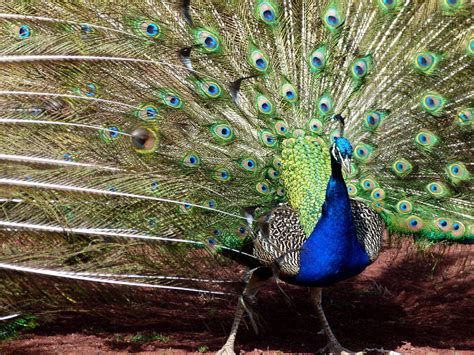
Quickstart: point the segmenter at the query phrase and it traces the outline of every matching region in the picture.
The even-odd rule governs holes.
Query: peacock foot
[[[318,353],[323,354],[341,355],[358,354],[363,354],[363,352],[355,352],[347,349],[343,347],[338,343],[335,343],[329,342],[326,346],[318,351]]]
[[[234,349],[233,345],[229,345],[225,344],[217,353],[216,351],[216,355],[235,355]]]

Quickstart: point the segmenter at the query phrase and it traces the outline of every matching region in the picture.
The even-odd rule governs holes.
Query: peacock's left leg
[[[322,288],[311,288],[311,297],[316,307],[317,315],[320,321],[323,328],[325,334],[328,340],[328,344],[320,352],[327,354],[353,354],[355,353],[341,346],[331,329],[323,310],[322,305]]]
[[[252,322],[255,328],[255,323],[253,319],[253,316],[249,310],[246,305],[246,300],[255,296],[260,286],[266,278],[262,278],[254,269],[249,272],[249,278],[245,288],[241,296],[239,297],[234,318],[230,334],[226,342],[222,348],[215,354],[220,355],[231,355],[235,354],[234,350],[234,346],[237,333],[240,322],[245,310],[249,313]]]

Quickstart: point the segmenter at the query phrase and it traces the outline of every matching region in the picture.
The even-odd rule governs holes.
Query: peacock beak
[[[342,160],[342,165],[346,172],[349,174],[351,173],[351,161],[350,157],[347,157]]]

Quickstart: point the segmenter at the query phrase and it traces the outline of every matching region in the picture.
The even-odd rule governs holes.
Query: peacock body
[[[463,0],[383,0],[361,1],[341,0],[149,1],[60,3],[35,0],[3,2],[0,6],[0,162],[0,233],[2,240],[1,270],[19,280],[41,274],[53,277],[214,294],[233,292],[228,281],[238,279],[229,259],[250,268],[226,350],[231,352],[245,297],[254,295],[257,283],[273,276],[294,284],[319,288],[356,275],[377,258],[385,228],[392,234],[412,235],[432,241],[473,242],[474,236],[472,185],[472,84],[473,32],[470,25],[471,3]],[[1,288],[6,309],[28,307],[27,297],[18,298],[6,282]],[[320,308],[320,290],[313,295],[333,352],[342,351]]]

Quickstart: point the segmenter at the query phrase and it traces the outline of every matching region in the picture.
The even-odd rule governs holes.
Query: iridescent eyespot
[[[271,1],[259,0],[259,1],[255,9],[255,13],[257,18],[263,22],[270,25],[274,25],[278,16],[278,8],[276,4]]]
[[[70,153],[64,153],[63,156],[63,160],[69,162],[73,161],[73,155]]]
[[[191,153],[187,153],[182,159],[182,163],[183,167],[190,168],[194,168],[198,167],[201,163],[201,158],[196,153],[190,152]]]
[[[458,10],[464,6],[464,4],[465,0],[441,0],[442,2],[442,8],[444,11],[451,12],[457,10]]]
[[[431,194],[431,196],[435,198],[439,198],[446,197],[449,193],[445,185],[439,182],[431,182],[433,183],[429,183],[426,187],[427,191]]]
[[[249,48],[249,52],[248,61],[251,66],[256,70],[260,72],[265,72],[267,71],[269,66],[269,62],[268,58],[265,53],[256,47],[255,45],[251,44]]]
[[[151,22],[145,21],[140,23],[140,30],[142,34],[148,37],[152,38],[156,38],[160,37],[161,33],[161,28],[158,24]]]
[[[249,172],[255,172],[257,169],[257,163],[255,159],[248,157],[244,157],[240,159],[239,164],[242,169]]]
[[[362,188],[366,191],[368,191],[372,190],[377,187],[377,185],[375,181],[371,178],[365,178],[361,180],[361,184]]]
[[[231,174],[229,170],[223,167],[218,167],[214,169],[212,173],[212,178],[217,181],[222,182],[228,182],[231,178]]]
[[[268,183],[264,182],[259,182],[258,184],[257,182],[256,188],[257,192],[261,194],[265,195],[270,193],[270,187]]]
[[[423,220],[420,218],[416,216],[411,216],[406,219],[406,224],[408,229],[415,232],[420,230],[423,228],[424,224]]]
[[[106,142],[110,142],[113,140],[117,139],[120,135],[120,130],[118,127],[114,126],[109,126],[111,127],[107,127],[100,130],[100,136],[102,140]]]
[[[403,214],[407,214],[412,212],[413,208],[413,204],[410,201],[406,200],[402,200],[398,202],[396,207],[398,212]]]
[[[454,184],[458,184],[459,182],[468,180],[470,175],[470,174],[466,167],[463,163],[459,162],[455,162],[447,166],[446,170],[447,174],[450,179]]]
[[[385,191],[383,189],[379,188],[376,188],[372,190],[371,194],[371,198],[374,200],[383,200],[385,197]]]
[[[318,134],[323,134],[324,132],[324,128],[323,123],[319,120],[315,118],[311,119],[310,119],[307,124],[308,129],[311,133]]]
[[[146,128],[136,128],[131,134],[132,144],[135,150],[140,153],[150,153],[156,150],[158,143],[158,139],[156,133],[150,129]]]
[[[451,233],[453,237],[458,238],[463,236],[466,230],[464,224],[458,221],[454,221],[453,220]]]
[[[246,237],[249,233],[249,232],[246,226],[241,226],[237,228],[236,233],[238,236],[242,237]]]
[[[150,217],[148,218],[147,219],[147,223],[148,227],[153,228],[155,228],[157,225],[157,219],[154,217]]]
[[[215,141],[221,144],[228,144],[234,141],[235,137],[234,131],[233,129],[228,123],[224,122],[219,122],[212,124],[209,128],[212,136]]]
[[[439,115],[443,112],[446,101],[442,96],[436,93],[432,92],[424,95],[421,100],[421,106],[424,111],[434,116],[438,116]]]
[[[220,51],[220,40],[217,34],[205,29],[199,28],[194,30],[194,34],[195,40],[202,50],[208,53],[214,53]]]
[[[391,10],[395,9],[398,5],[399,0],[379,0],[378,2],[381,9],[385,12],[391,11]]]
[[[213,99],[218,98],[222,95],[222,91],[221,86],[217,83],[213,81],[206,81],[208,80],[199,82],[199,87],[201,91],[206,97],[211,98]]]
[[[369,131],[372,131],[379,127],[381,123],[385,117],[385,113],[375,111],[371,111],[366,114],[366,116],[364,122],[364,128]]]
[[[150,188],[153,192],[158,190],[159,189],[159,185],[160,185],[158,181],[153,181],[151,184]]]
[[[394,173],[400,177],[405,177],[411,173],[413,169],[413,165],[408,161],[405,159],[402,158],[395,160],[392,164],[391,168]]]
[[[279,186],[276,190],[276,192],[277,196],[281,197],[285,196],[286,192],[283,186]]]
[[[158,108],[155,106],[151,104],[144,104],[136,111],[136,115],[141,119],[147,121],[155,121],[158,116]]]
[[[273,160],[272,164],[274,168],[278,170],[282,168],[282,162],[280,158],[279,157],[275,157]]]
[[[89,34],[94,32],[94,28],[88,24],[83,23],[79,25],[79,27],[80,31],[84,34]]]
[[[271,179],[272,180],[277,180],[280,176],[280,175],[279,171],[274,169],[275,168],[269,167],[266,172],[267,177]]]
[[[274,122],[274,129],[277,135],[282,136],[286,136],[289,134],[289,130],[288,126],[286,122],[281,120],[279,120]]]
[[[420,52],[415,55],[414,62],[415,69],[419,72],[423,74],[430,75],[434,73],[439,63],[442,58],[441,56],[431,52],[425,51],[424,52]]]
[[[349,196],[351,196],[352,197],[357,195],[358,191],[357,187],[353,184],[347,184],[347,188]]]
[[[268,147],[273,148],[276,146],[277,146],[278,141],[271,131],[263,130],[259,132],[259,137],[260,141],[264,146]]]
[[[282,98],[286,101],[290,103],[295,103],[298,99],[298,95],[295,87],[291,84],[287,82],[280,87],[280,94]]]
[[[450,231],[452,227],[452,225],[451,221],[447,218],[437,218],[437,219],[433,221],[433,224],[439,229],[443,232],[445,232],[445,233]]]
[[[331,113],[333,108],[333,104],[331,96],[327,94],[323,94],[317,101],[317,106],[319,114],[321,117],[325,117]]]
[[[31,35],[31,31],[29,26],[27,25],[21,25],[18,29],[18,37],[21,39],[26,39],[30,37]]]
[[[86,96],[87,97],[94,97],[97,93],[98,89],[96,85],[93,83],[86,83],[82,89],[79,89],[79,93]]]
[[[161,96],[163,104],[164,104],[172,108],[181,108],[183,105],[183,103],[179,96],[175,94],[170,94],[162,94]]]
[[[318,73],[322,71],[325,67],[326,63],[327,51],[327,47],[326,45],[322,45],[313,51],[310,56],[309,61],[310,67],[312,72]]]
[[[373,149],[371,146],[363,143],[358,143],[360,144],[357,144],[354,150],[354,155],[355,159],[362,161],[366,161],[370,159],[372,157]]]
[[[325,25],[327,29],[328,29],[332,32],[336,30],[343,22],[343,20],[337,7],[335,3],[336,2],[331,2],[324,13],[323,18],[322,18]]]
[[[378,201],[373,201],[371,204],[372,209],[377,212],[382,212],[385,206],[384,202],[382,201],[380,201],[376,200]]]
[[[261,94],[257,97],[256,103],[257,109],[261,114],[268,115],[270,115],[274,113],[274,108],[272,102],[265,96]]]
[[[359,80],[363,78],[369,73],[371,66],[371,58],[370,56],[366,56],[366,57],[358,59],[352,64],[351,71],[354,79],[355,79]]]
[[[189,201],[185,200],[183,200],[181,205],[180,206],[181,211],[185,212],[189,212],[191,211],[193,207]]]
[[[210,208],[215,209],[217,208],[217,204],[216,200],[212,199],[208,200],[203,204],[206,206]]]
[[[462,109],[458,114],[456,123],[460,126],[468,126],[472,125],[473,119],[473,109],[471,108],[465,108],[467,109]]]
[[[439,139],[436,135],[426,130],[421,130],[415,137],[415,143],[421,148],[429,151],[438,143]]]

